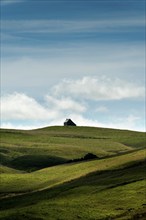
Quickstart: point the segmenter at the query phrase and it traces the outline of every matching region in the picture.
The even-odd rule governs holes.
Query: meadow
[[[1,129],[1,146],[0,151],[1,157],[0,176],[1,208],[0,219],[9,220],[30,220],[68,220],[85,219],[89,220],[128,219],[146,219],[146,176],[145,172],[146,164],[146,151],[145,147],[146,141],[146,136],[144,132],[111,129],[90,127],[70,127],[55,126],[39,129],[26,131],[18,130]],[[95,154],[98,158],[81,161],[79,160],[89,153]]]

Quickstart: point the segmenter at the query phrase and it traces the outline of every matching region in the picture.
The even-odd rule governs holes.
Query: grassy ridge
[[[13,130],[1,129],[1,146],[0,150],[1,162],[3,165],[18,169],[21,169],[26,171],[30,171],[43,168],[44,167],[51,166],[51,162],[49,158],[53,157],[56,164],[60,164],[61,160],[67,160],[71,159],[80,158],[89,152],[95,154],[101,158],[107,156],[119,154],[121,152],[127,152],[139,148],[143,148],[145,143],[145,134],[141,132],[126,131],[122,131],[113,129],[95,128],[89,127],[63,127],[53,126],[55,127],[50,127],[36,130],[28,131]],[[29,165],[25,162],[30,160],[35,162]],[[55,161],[55,157],[58,157],[58,162],[57,159]],[[19,161],[23,161],[20,165]],[[48,160],[48,163],[44,162]],[[39,164],[37,168],[36,164]],[[52,165],[55,165],[54,162]]]

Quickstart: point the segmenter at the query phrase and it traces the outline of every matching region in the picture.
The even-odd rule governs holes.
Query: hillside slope
[[[111,156],[130,151],[139,149],[144,148],[145,144],[145,133],[139,132],[118,130],[112,129],[97,128],[87,127],[62,127],[55,126],[36,130],[29,131],[13,130],[1,129],[1,149],[0,147],[1,164],[13,168],[20,169],[26,171],[31,171],[41,169],[50,166],[61,164],[68,160],[73,159],[84,157],[88,153],[92,153],[101,158]]]
[[[141,132],[125,131],[110,129],[82,127],[50,127],[41,129],[29,131],[7,130],[1,129],[1,153],[2,157],[1,164],[1,208],[0,219],[5,220],[36,220],[66,220],[85,219],[90,220],[127,219],[139,219],[144,220],[146,217],[146,200],[145,196],[146,186],[146,178],[145,171],[146,165],[145,134]],[[95,154],[97,158],[85,161],[68,162],[68,160],[80,158],[89,152]]]
[[[13,219],[40,219],[44,220],[53,219],[67,219],[71,220],[76,219],[138,219],[145,219],[146,215],[145,209],[146,201],[145,197],[146,183],[145,169],[146,167],[145,155],[146,151],[142,150],[136,152],[99,161],[95,160],[87,162],[74,164],[64,165],[48,168],[29,174],[22,174],[12,175],[5,174],[2,178],[2,189],[1,210],[0,219],[8,220]]]

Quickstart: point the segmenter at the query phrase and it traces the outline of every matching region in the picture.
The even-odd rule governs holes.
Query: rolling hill
[[[1,210],[0,219],[9,220],[17,219],[23,220],[27,219],[53,220],[58,219],[62,220],[91,219],[146,219],[146,197],[145,199],[146,184],[145,180],[146,152],[145,148],[146,138],[145,133],[141,132],[91,127],[65,127],[53,126],[29,131],[17,130],[1,129],[1,146],[0,150],[1,158],[1,165],[0,169],[1,175]],[[81,160],[89,153],[97,156],[98,158]]]

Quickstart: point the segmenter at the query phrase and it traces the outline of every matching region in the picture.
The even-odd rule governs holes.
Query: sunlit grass
[[[1,177],[1,192],[10,193],[33,191],[39,189],[51,187],[58,184],[80,177],[92,172],[112,169],[116,167],[124,165],[124,164],[140,160],[144,160],[146,151],[145,150],[141,150],[139,151],[120,156],[107,159],[99,160],[95,160],[87,162],[83,162],[70,164],[66,164],[52,167],[43,169],[32,173],[18,174],[2,174]]]

